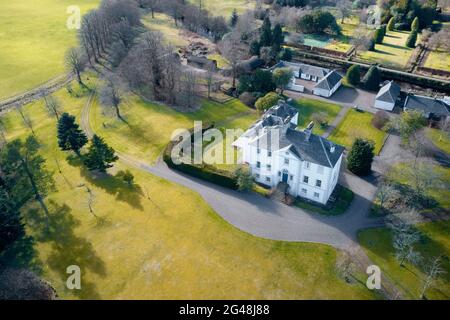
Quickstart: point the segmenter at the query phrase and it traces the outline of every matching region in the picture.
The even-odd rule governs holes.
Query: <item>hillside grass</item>
[[[431,140],[434,145],[443,151],[448,154],[450,154],[450,133],[442,130],[431,128],[427,128],[426,131],[426,136]]]
[[[118,162],[106,175],[95,175],[87,171],[73,154],[58,150],[56,139],[56,121],[46,113],[42,100],[28,105],[24,109],[25,114],[31,117],[37,137],[42,145],[42,153],[48,169],[54,172],[57,190],[45,199],[50,209],[50,231],[43,230],[43,214],[34,203],[23,211],[28,234],[33,237],[18,243],[0,258],[10,266],[31,267],[52,284],[61,299],[370,299],[376,296],[361,283],[349,284],[337,277],[335,267],[337,251],[326,245],[265,240],[239,231],[216,214],[197,193],[149,174],[129,168]],[[119,126],[113,133],[104,135],[108,144],[115,146],[140,144],[147,139],[156,139],[158,147],[166,139],[157,132],[172,124],[163,120],[177,119],[181,123],[191,124],[191,116],[177,113],[164,106],[136,103],[133,110],[125,113],[130,124],[137,128],[135,133]],[[2,117],[8,131],[8,139],[22,138],[31,133],[23,125],[17,112],[13,111]],[[71,97],[61,89],[56,95],[66,111],[80,119],[81,110],[87,99],[87,94],[79,98]],[[82,290],[66,290],[67,267],[76,264],[82,269]],[[242,107],[231,104],[228,109],[223,106],[210,106],[198,112],[203,116],[218,119]],[[112,175],[120,169],[130,169],[136,178],[132,189]],[[94,194],[94,215],[89,212],[87,186]],[[137,139],[142,134],[146,139]],[[59,174],[57,162],[61,170]]]
[[[0,2],[0,41],[1,45],[0,54],[0,99],[12,96],[35,87],[47,81],[65,73],[64,60],[65,53],[68,48],[76,45],[76,36],[77,30],[69,30],[65,24],[69,16],[66,12],[68,6],[73,5],[79,6],[83,14],[98,5],[99,0],[79,0],[75,2],[70,0],[41,0],[37,1],[19,0]]]
[[[373,114],[366,112],[352,109],[347,112],[344,118],[333,131],[330,136],[329,139],[348,148],[351,147],[355,139],[359,137],[372,140],[375,144],[375,149],[374,151],[376,155],[380,152],[386,136],[386,132],[383,131],[376,128],[372,125]]]

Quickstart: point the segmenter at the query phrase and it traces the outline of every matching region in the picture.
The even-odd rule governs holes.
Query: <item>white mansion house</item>
[[[288,185],[288,192],[294,196],[298,196],[321,203],[326,204],[336,185],[338,180],[344,148],[326,139],[312,133],[312,123],[305,130],[297,130],[298,110],[280,99],[278,104],[268,109],[261,119],[253,125],[240,137],[232,144],[241,150],[243,162],[249,165],[251,171],[257,182],[272,187],[277,186],[280,182]]]

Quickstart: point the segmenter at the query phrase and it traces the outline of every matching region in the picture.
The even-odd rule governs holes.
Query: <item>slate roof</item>
[[[394,103],[396,102],[399,95],[400,95],[401,89],[399,85],[392,81],[390,81],[380,89],[376,97],[376,100],[390,103]]]
[[[420,111],[427,116],[432,115],[441,117],[442,116],[450,116],[450,106],[441,100],[435,98],[423,96],[413,95],[409,95],[406,99],[404,107],[407,109]]]
[[[285,61],[281,61],[276,64],[270,68],[270,70],[274,70],[278,68],[290,68],[294,70],[298,71],[302,73],[307,74],[321,78],[325,77],[330,71],[329,69],[324,68],[310,65],[301,63],[297,63]]]
[[[337,72],[334,70],[329,73],[322,79],[319,81],[315,87],[316,88],[330,90],[335,87],[338,82],[342,80],[343,77]]]
[[[289,117],[289,120],[293,117],[298,113],[298,110],[287,103],[281,100],[280,100],[277,105],[273,106],[266,111],[265,116],[272,115],[280,118],[284,121],[288,119]]]
[[[344,147],[340,145],[335,144],[328,140],[318,135],[313,134],[305,130],[303,131],[296,130],[293,128],[287,128],[285,133],[283,135],[283,129],[279,127],[268,129],[257,139],[251,143],[253,145],[263,149],[274,151],[289,147],[289,151],[295,154],[299,159],[332,168],[334,167],[344,151]],[[335,148],[334,152],[331,152],[331,145]]]

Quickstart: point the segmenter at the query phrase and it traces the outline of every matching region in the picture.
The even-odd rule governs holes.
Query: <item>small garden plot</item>
[[[374,127],[372,124],[373,115],[370,113],[351,109],[346,115],[339,125],[334,129],[329,139],[348,148],[351,147],[355,139],[359,137],[372,140],[375,144],[375,154],[379,154],[386,136],[385,132]]]
[[[298,109],[299,113],[298,120],[298,126],[300,129],[304,129],[310,121],[317,119],[324,121],[324,125],[317,124],[316,122],[313,131],[314,134],[321,135],[326,131],[327,127],[325,123],[330,124],[334,119],[342,108],[338,105],[314,99],[302,98],[303,99],[296,100],[294,106]]]
[[[409,35],[409,32],[401,31],[403,32],[392,31],[388,31],[384,39],[382,44],[377,44],[374,51],[366,51],[358,53],[358,58],[359,58],[369,63],[378,63],[388,67],[399,68],[403,68],[408,61],[414,49],[409,48],[405,46],[406,41]]]
[[[428,56],[425,62],[425,67],[430,68],[448,71],[450,71],[450,56],[449,52],[443,51],[431,51]]]

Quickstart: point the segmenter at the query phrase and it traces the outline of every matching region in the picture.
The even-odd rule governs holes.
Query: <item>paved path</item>
[[[359,229],[383,225],[382,219],[372,219],[368,217],[368,210],[376,190],[373,184],[348,173],[343,174],[340,182],[355,191],[355,199],[346,213],[335,217],[331,217],[308,213],[298,208],[285,205],[271,200],[254,193],[243,193],[228,189],[181,173],[170,169],[164,162],[159,161],[153,166],[131,156],[117,152],[121,160],[129,165],[184,186],[199,193],[212,208],[227,221],[239,229],[260,237],[278,240],[322,243],[331,245],[337,248],[344,249],[354,246],[357,242],[356,236]],[[89,113],[92,96],[83,108],[81,125],[90,137],[94,132],[89,123]]]

